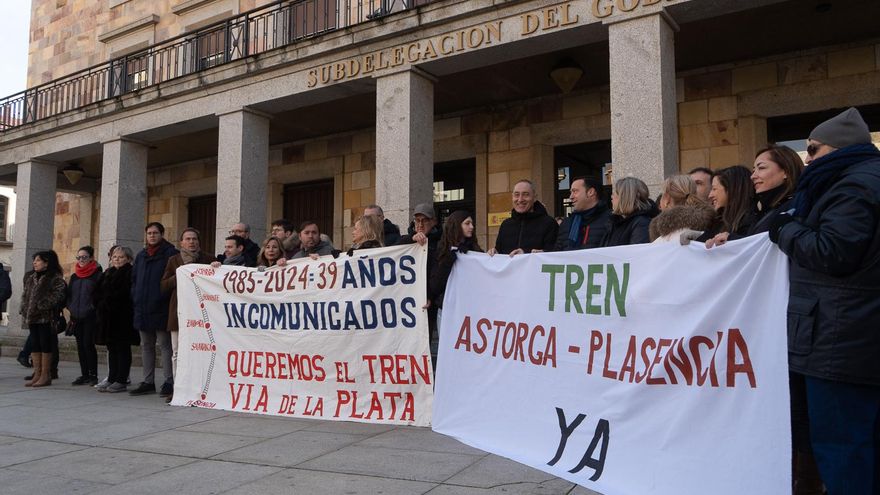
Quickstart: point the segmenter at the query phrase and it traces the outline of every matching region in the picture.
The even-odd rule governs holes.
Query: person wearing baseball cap
[[[878,493],[880,476],[877,460],[880,456],[880,288],[880,151],[872,144],[869,128],[857,109],[851,108],[817,126],[809,135],[807,166],[798,183],[792,209],[772,218],[769,236],[790,259],[790,291],[788,307],[788,359],[793,378],[802,378],[805,382],[810,442],[822,478],[829,494],[861,494]]]
[[[442,235],[442,231],[438,223],[433,203],[419,203],[413,210],[413,223],[410,228],[410,234],[401,236],[398,245],[417,243],[428,247],[426,274],[426,280],[430,280],[437,263],[437,247]],[[429,327],[429,336],[431,343],[432,363],[436,363],[438,337],[436,321],[437,315],[437,306],[431,302],[426,292],[424,308],[427,310]]]

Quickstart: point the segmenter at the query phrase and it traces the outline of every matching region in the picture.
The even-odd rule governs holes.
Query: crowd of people
[[[731,240],[767,232],[791,262],[788,330],[795,493],[868,494],[880,489],[880,317],[880,155],[860,114],[854,107],[815,127],[808,140],[806,165],[792,148],[772,143],[758,152],[751,167],[739,165],[716,170],[702,167],[665,179],[659,198],[651,199],[647,185],[637,177],[618,178],[608,203],[600,178],[583,176],[570,181],[571,215],[555,220],[537,198],[535,185],[525,178],[514,185],[511,214],[500,226],[490,256],[578,250],[656,242],[704,242],[707,249],[718,248]],[[33,256],[33,268],[24,278],[21,312],[30,330],[29,344],[35,370],[26,385],[41,388],[57,377],[57,333],[65,330],[76,337],[82,375],[73,384],[92,384],[104,393],[128,390],[132,345],[141,345],[144,378],[131,395],[155,393],[156,345],[160,347],[164,379],[159,394],[171,400],[177,351],[176,268],[191,263],[269,268],[300,258],[340,254],[314,221],[304,221],[296,229],[291,221],[282,218],[271,224],[271,235],[258,244],[251,239],[248,224],[234,224],[224,242],[224,252],[215,257],[202,251],[198,230],[185,228],[177,249],[164,239],[165,228],[156,221],[145,227],[146,246],[135,257],[129,248],[116,246],[108,252],[110,268],[103,273],[88,245],[77,251],[75,271],[66,285],[56,253],[41,250]],[[370,205],[354,223],[349,255],[360,249],[416,243],[428,246],[426,304],[435,363],[437,331],[448,280],[458,253],[481,252],[471,212],[454,210],[440,226],[432,203],[416,205],[407,235],[386,218],[379,205]],[[98,381],[96,344],[107,345],[109,363],[108,378]],[[61,308],[69,310],[70,323],[58,319]]]

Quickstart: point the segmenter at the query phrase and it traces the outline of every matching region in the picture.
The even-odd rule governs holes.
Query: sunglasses
[[[85,261],[90,259],[90,257],[88,256],[75,256],[75,259],[78,261]]]
[[[809,156],[814,156],[822,146],[825,146],[822,144],[811,144],[807,146],[806,151]]]

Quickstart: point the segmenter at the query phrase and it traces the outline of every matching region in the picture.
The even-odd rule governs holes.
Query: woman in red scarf
[[[77,385],[87,384],[94,385],[98,383],[96,337],[97,328],[96,309],[94,294],[101,272],[101,268],[94,259],[94,249],[90,246],[83,246],[77,252],[75,269],[69,280],[67,295],[67,307],[70,313],[74,334],[76,338],[81,374],[72,384]]]

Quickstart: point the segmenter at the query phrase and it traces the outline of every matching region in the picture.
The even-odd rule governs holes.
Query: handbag
[[[59,334],[67,331],[67,327],[68,325],[66,320],[63,315],[59,313],[53,318],[52,325],[54,330],[56,334]]]
[[[74,336],[75,334],[76,327],[76,323],[75,321],[71,319],[70,321],[66,323],[66,327],[64,331],[65,336]]]

